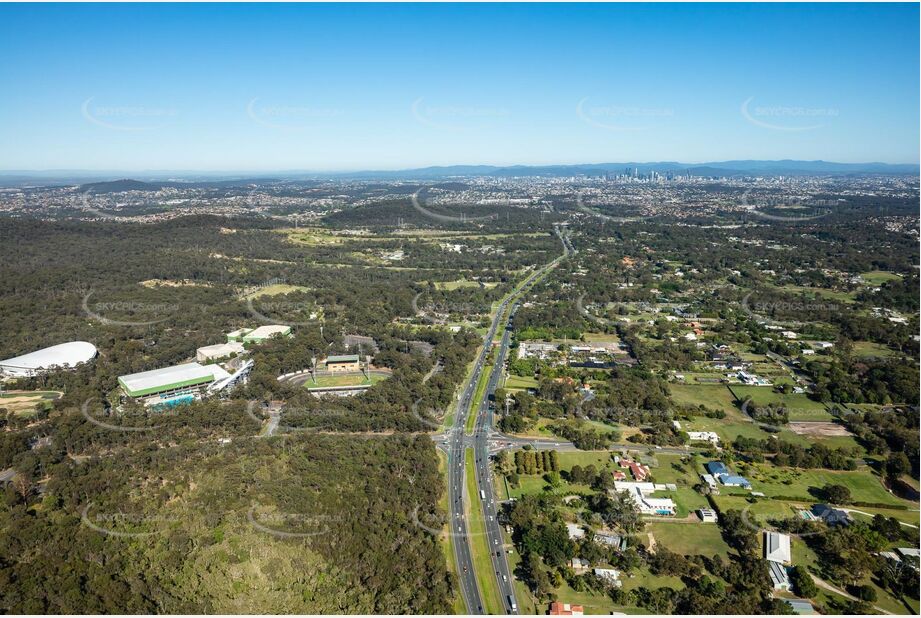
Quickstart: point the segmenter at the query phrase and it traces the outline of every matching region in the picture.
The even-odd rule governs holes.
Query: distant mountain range
[[[214,189],[238,187],[243,185],[275,183],[280,180],[275,178],[262,178],[258,179],[210,180],[180,181],[143,181],[131,179],[122,179],[111,181],[104,181],[88,183],[80,185],[79,189],[84,192],[97,194],[114,193],[128,191],[155,191],[165,188],[195,188]]]
[[[586,175],[594,176],[635,170],[640,173],[656,172],[711,177],[821,175],[918,175],[920,166],[913,164],[857,163],[841,163],[822,161],[779,160],[775,161],[749,160],[736,160],[693,164],[677,162],[636,162],[533,166],[506,166],[464,165],[433,167],[394,171],[371,171],[337,174],[338,177],[362,178],[419,179],[467,176],[518,177],[551,176],[558,177]]]
[[[597,176],[622,173],[626,170],[635,170],[640,173],[656,172],[711,177],[830,175],[841,176],[890,175],[919,175],[919,164],[855,163],[841,163],[824,161],[780,160],[734,160],[728,161],[699,163],[663,162],[633,162],[530,166],[459,165],[398,170],[372,170],[348,172],[315,172],[300,170],[285,170],[271,173],[272,179],[264,172],[153,171],[141,172],[68,170],[26,171],[0,171],[0,186],[38,186],[82,184],[81,189],[99,193],[130,190],[155,190],[170,186],[228,187],[281,180],[358,179],[401,180],[428,180],[478,176],[502,177]]]

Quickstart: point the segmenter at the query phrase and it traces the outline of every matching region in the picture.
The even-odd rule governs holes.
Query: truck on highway
[[[480,490],[480,496],[481,500],[485,500],[486,499],[485,492],[484,490]]]
[[[517,606],[514,599],[512,595],[507,596],[511,612],[516,612],[517,610]]]

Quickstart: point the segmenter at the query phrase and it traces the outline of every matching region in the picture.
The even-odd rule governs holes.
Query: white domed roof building
[[[55,369],[73,369],[79,364],[91,361],[97,354],[97,349],[93,344],[83,341],[75,341],[52,346],[26,354],[0,361],[0,374],[16,377],[27,377]]]

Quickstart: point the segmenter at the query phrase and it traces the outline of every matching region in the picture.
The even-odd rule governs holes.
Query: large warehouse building
[[[97,356],[97,349],[93,344],[83,341],[75,341],[52,346],[20,356],[0,361],[0,374],[16,377],[30,377],[54,369],[72,369],[82,363],[88,362]]]
[[[286,337],[291,336],[291,327],[284,325],[264,325],[254,329],[242,328],[231,332],[227,334],[227,341],[232,342],[255,343],[261,343],[275,336],[282,336]]]
[[[125,395],[142,401],[149,406],[171,406],[189,402],[199,396],[203,390],[215,382],[230,377],[229,373],[218,365],[204,365],[195,362],[122,376],[117,379]]]

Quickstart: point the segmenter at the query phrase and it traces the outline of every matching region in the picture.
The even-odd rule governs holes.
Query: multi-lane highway
[[[573,252],[569,239],[559,228],[554,228],[564,247],[564,254],[529,276],[499,305],[478,355],[471,375],[463,386],[456,404],[452,427],[447,433],[450,533],[453,543],[459,583],[468,613],[481,615],[485,611],[481,592],[477,580],[477,575],[472,557],[467,520],[465,493],[465,455],[468,441],[465,436],[465,428],[469,412],[478,415],[474,431],[474,454],[477,486],[485,498],[482,502],[487,537],[493,568],[500,592],[504,611],[511,613],[518,613],[512,578],[506,559],[489,462],[489,439],[492,428],[493,413],[489,406],[489,397],[498,386],[509,344],[509,328],[515,307],[506,314],[510,304],[516,301],[519,295],[540,277],[558,264],[561,259]],[[473,402],[474,396],[497,332],[503,324],[503,333],[488,386],[480,401]]]
[[[488,381],[486,392],[479,406],[474,433],[475,463],[477,486],[481,496],[485,496],[481,503],[491,562],[504,608],[510,614],[518,614],[518,609],[512,577],[505,554],[506,550],[498,515],[498,506],[492,480],[490,461],[490,435],[493,426],[494,406],[490,401],[501,380],[510,337],[510,324],[516,309],[514,307],[509,317],[509,323],[504,330],[500,344],[496,352],[495,363]]]
[[[471,553],[465,509],[465,464],[466,442],[464,433],[467,417],[471,410],[471,403],[488,357],[495,334],[509,304],[514,294],[508,297],[500,304],[478,355],[471,375],[464,385],[456,405],[452,428],[448,433],[449,500],[450,522],[460,588],[468,611],[472,614],[482,614],[484,610],[482,598],[477,583],[476,574]],[[538,273],[531,275],[522,286],[534,280]]]

